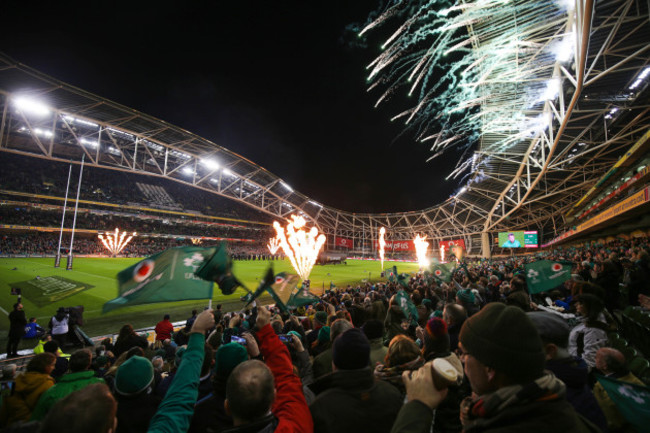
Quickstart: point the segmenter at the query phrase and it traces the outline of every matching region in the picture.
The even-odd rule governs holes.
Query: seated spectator
[[[271,313],[264,307],[260,307],[258,311],[256,322],[258,330],[256,335],[260,343],[260,350],[265,359],[265,363],[255,360],[249,360],[238,365],[232,372],[227,383],[225,408],[232,417],[235,427],[229,432],[283,431],[290,432],[312,432],[314,427],[303,395],[300,381],[293,371],[288,350],[275,334],[270,324]]]
[[[603,431],[607,431],[607,424],[603,413],[599,406],[589,385],[588,374],[588,368],[584,360],[570,355],[568,348],[568,342],[570,329],[566,321],[556,314],[545,312],[529,312],[528,315],[540,334],[546,355],[546,369],[550,371],[566,385],[566,396],[568,401],[576,410],[580,414],[592,422]]]
[[[155,338],[156,342],[160,341],[161,342],[165,340],[171,339],[172,334],[174,330],[172,323],[170,321],[170,314],[165,314],[162,321],[158,322],[155,328],[155,332],[156,334]]]
[[[47,417],[43,420],[40,431],[50,433],[111,433],[116,431],[117,417],[116,419],[117,404],[106,384],[97,383],[85,387],[68,395],[56,403],[48,413]]]
[[[619,351],[615,349],[607,347],[601,347],[596,354],[596,366],[606,377],[610,377],[618,380],[624,382],[645,386],[645,384],[626,368],[626,360],[623,354]],[[601,382],[597,382],[594,387],[594,395],[606,417],[608,429],[612,432],[621,432],[636,431],[625,419],[600,383]]]
[[[55,385],[54,379],[49,375],[55,369],[56,357],[52,353],[46,352],[34,356],[27,365],[26,372],[16,377],[14,388],[14,393],[10,396],[3,400],[0,410],[0,426],[10,426],[19,421],[28,421],[42,394]]]
[[[56,361],[54,370],[49,374],[55,379],[57,379],[65,374],[68,370],[69,363],[67,359],[60,354],[62,353],[60,349],[57,341],[51,340],[44,344],[43,347],[44,352],[52,354],[56,356]]]
[[[604,305],[600,298],[592,294],[582,294],[577,297],[576,309],[581,318],[581,322],[571,330],[569,338],[569,351],[571,355],[582,358],[590,369],[595,368],[595,357],[599,348],[605,346],[607,339],[607,332],[609,328],[605,321],[605,317],[603,313]]]
[[[395,387],[383,381],[374,381],[373,371],[369,366],[370,344],[363,331],[355,327],[343,333],[334,341],[333,354],[333,374],[322,378],[313,385],[318,391],[319,385],[327,388],[318,393],[310,408],[316,432],[333,432],[340,433],[365,431],[372,432],[388,432],[402,404],[402,396]]]
[[[37,324],[37,318],[31,317],[29,321],[25,327],[25,333],[23,336],[24,339],[31,339],[36,338],[40,339],[44,336],[46,332],[44,328]]]
[[[461,406],[461,420],[464,432],[539,432],[544,431],[591,432],[598,431],[596,427],[580,417],[564,397],[564,384],[552,375],[544,373],[545,356],[539,334],[531,321],[520,308],[492,302],[466,321],[461,330],[460,339],[466,373],[475,396],[466,398]],[[439,406],[447,394],[447,390],[438,390],[434,385],[431,365],[427,364],[415,373],[405,373],[403,378],[406,386],[408,402],[403,406],[393,427],[393,432],[413,431],[428,432],[433,418],[433,409]]]
[[[31,416],[31,420],[42,420],[55,403],[69,394],[93,383],[104,383],[103,379],[95,377],[95,372],[91,370],[92,355],[89,349],[79,349],[71,355],[69,363],[70,373],[63,375],[58,381],[56,385],[48,389],[40,398]]]

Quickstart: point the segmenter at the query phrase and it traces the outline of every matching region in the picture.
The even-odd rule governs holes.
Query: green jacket
[[[40,398],[31,416],[31,420],[40,420],[44,419],[50,409],[55,403],[73,392],[92,384],[97,383],[104,383],[103,379],[94,376],[93,370],[79,372],[66,374],[62,376],[56,384],[45,392]]]
[[[192,333],[189,338],[186,350],[183,355],[182,361],[168,390],[149,426],[148,433],[181,432],[187,432],[198,396],[198,388],[205,350],[204,349],[205,339],[202,334]]]

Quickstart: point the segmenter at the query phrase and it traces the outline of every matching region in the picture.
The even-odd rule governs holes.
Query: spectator
[[[110,433],[116,431],[116,419],[117,404],[106,384],[96,383],[87,386],[66,396],[54,405],[43,422],[40,431],[50,433]]]
[[[546,355],[546,369],[550,371],[566,385],[566,396],[569,403],[574,407],[577,412],[592,422],[603,431],[607,431],[607,424],[603,413],[599,406],[589,385],[588,376],[588,367],[582,358],[571,356],[568,350],[568,344],[570,329],[567,323],[559,315],[540,311],[527,313],[540,334]]]
[[[225,410],[230,413],[235,427],[230,432],[278,431],[285,432],[312,432],[314,427],[302,390],[300,380],[294,375],[288,350],[273,331],[270,323],[271,313],[264,307],[257,309],[257,337],[260,343],[260,350],[265,359],[265,363],[255,360],[249,360],[238,365],[227,380]]]
[[[362,329],[370,343],[370,364],[371,368],[375,368],[376,365],[383,362],[388,351],[387,347],[383,345],[383,341],[384,327],[382,321],[371,319],[365,322]]]
[[[421,355],[419,347],[408,336],[402,335],[397,335],[391,340],[383,365],[381,363],[374,368],[374,374],[377,379],[385,381],[396,387],[402,395],[406,395],[402,379],[402,373],[405,371],[417,370],[423,365],[424,361]]]
[[[7,358],[18,357],[18,346],[22,337],[25,333],[25,327],[27,323],[23,306],[20,302],[13,304],[13,309],[9,314],[10,326],[8,336],[8,342],[6,350]]]
[[[58,343],[55,340],[49,341],[43,345],[43,350],[44,352],[53,354],[56,358],[55,369],[49,374],[55,379],[57,379],[65,374],[68,370],[69,363],[68,360],[60,349]]]
[[[189,431],[195,433],[210,431],[222,431],[233,426],[232,419],[225,411],[224,404],[226,397],[226,386],[228,378],[235,367],[248,359],[248,354],[246,349],[241,345],[237,343],[228,343],[219,347],[215,354],[215,362],[211,381],[212,383],[212,393],[197,402]]]
[[[531,321],[520,308],[492,302],[464,323],[460,336],[466,373],[475,396],[466,398],[461,407],[461,420],[466,433],[485,432],[536,432],[559,431],[583,432],[598,431],[593,425],[578,416],[573,408],[563,397],[564,384],[552,375],[544,373],[544,354],[539,334]],[[414,374],[404,374],[408,402],[403,406],[393,427],[393,432],[429,431],[433,415],[432,409],[438,407],[447,394],[447,390],[439,390],[434,386],[431,366],[427,364]]]
[[[147,432],[151,421],[159,406],[161,400],[158,396],[152,393],[154,378],[153,366],[148,359],[136,355],[125,361],[118,367],[114,382],[114,394],[118,402],[118,406],[116,415],[118,420],[116,433],[126,433]]]
[[[353,328],[352,324],[348,321],[344,319],[337,319],[331,325],[329,334],[330,340],[330,346],[313,359],[313,374],[315,379],[316,379],[332,372],[332,349],[331,345],[339,335],[348,330]],[[328,327],[323,327],[320,332],[321,332]]]
[[[116,341],[114,348],[114,354],[117,358],[123,353],[128,351],[131,347],[139,347],[145,350],[148,346],[148,342],[146,338],[138,335],[130,324],[126,324],[121,328]]]
[[[55,384],[54,379],[49,375],[54,369],[56,358],[52,353],[43,353],[34,356],[28,363],[25,373],[16,377],[14,391],[13,395],[5,399],[0,410],[0,426],[9,426],[19,421],[28,421],[40,397],[45,392]]]
[[[608,326],[605,322],[605,318],[603,313],[604,305],[602,301],[596,296],[592,294],[583,294],[578,296],[576,308],[581,317],[581,321],[576,327],[572,329],[569,338],[569,351],[571,355],[582,358],[591,371],[595,366],[595,356],[599,348],[604,346],[607,341],[607,336]]]
[[[162,321],[157,324],[155,328],[156,335],[155,340],[161,342],[168,339],[171,339],[174,328],[170,320],[170,314],[165,314]]]
[[[186,320],[186,322],[185,327],[189,329],[191,329],[191,328],[193,324],[196,319],[198,312],[197,314],[197,310],[192,310],[191,315],[191,317]]]
[[[459,304],[452,303],[445,305],[443,312],[443,319],[447,325],[447,329],[450,341],[450,351],[456,352],[458,348],[458,337],[462,326],[467,318],[467,313],[464,307]]]
[[[325,380],[327,389],[318,393],[315,400],[310,407],[316,432],[334,432],[339,433],[368,431],[380,433],[389,431],[402,403],[401,394],[395,387],[383,381],[374,381],[373,370],[369,367],[370,343],[362,331],[355,327],[343,333],[334,341],[333,356],[333,374],[321,379],[321,382]]]
[[[92,353],[87,349],[79,349],[71,355],[69,363],[70,373],[66,374],[59,379],[56,385],[47,390],[40,398],[33,412],[31,420],[42,420],[55,403],[69,394],[93,383],[104,383],[103,379],[95,377],[95,372],[91,370],[92,358]]]
[[[610,377],[618,380],[624,382],[645,386],[645,384],[626,368],[626,360],[623,354],[619,351],[615,349],[607,347],[601,347],[596,354],[596,366],[606,377]],[[608,428],[613,432],[621,432],[634,431],[634,429],[625,419],[600,383],[598,381],[594,387],[594,394],[597,401],[605,415]]]

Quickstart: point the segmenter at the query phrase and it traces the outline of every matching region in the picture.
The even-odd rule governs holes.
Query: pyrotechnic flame
[[[268,245],[267,243],[267,247],[273,256],[278,251],[280,247],[280,242],[277,237],[273,238],[270,238]]]
[[[113,233],[106,233],[106,238],[101,234],[98,235],[98,237],[104,246],[106,248],[110,251],[112,255],[118,255],[128,244],[136,234],[134,231],[129,237],[125,239],[127,232],[120,233],[119,229],[117,227]]]
[[[386,243],[384,238],[385,234],[386,231],[384,227],[381,227],[379,233],[379,242],[378,240],[379,248],[379,253],[381,264],[381,268],[383,271],[383,266],[385,254],[385,245]]]
[[[417,257],[420,268],[423,269],[427,267],[429,263],[427,257],[427,251],[429,244],[426,240],[426,236],[420,237],[419,233],[414,240],[414,243]]]
[[[440,247],[440,261],[443,262],[444,262],[445,256],[445,249],[444,245],[441,244]]]
[[[304,280],[308,280],[311,271],[316,261],[319,252],[326,240],[324,234],[319,234],[317,229],[313,227],[307,233],[303,228],[306,224],[304,217],[292,215],[291,217],[292,221],[287,224],[285,233],[285,229],[277,222],[273,223],[281,247],[289,259],[297,274]]]

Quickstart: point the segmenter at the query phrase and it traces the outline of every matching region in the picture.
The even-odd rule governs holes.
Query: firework
[[[275,238],[270,238],[269,242],[267,245],[267,247],[272,255],[276,254],[280,247],[280,242],[277,237],[273,237]]]
[[[421,237],[418,233],[413,241],[415,246],[418,262],[420,269],[424,269],[428,266],[429,262],[427,258],[427,251],[429,244],[426,240],[426,236]]]
[[[444,263],[445,255],[445,249],[444,245],[441,244],[440,247],[440,262],[443,263]]]
[[[385,254],[385,245],[386,243],[384,238],[385,234],[386,231],[384,227],[381,227],[379,233],[379,239],[378,243],[379,247],[379,253],[381,264],[381,268],[383,271],[383,266]]]
[[[309,231],[305,231],[305,221],[304,217],[292,215],[291,220],[287,225],[285,230],[277,221],[273,223],[279,243],[285,254],[290,260],[292,265],[302,280],[308,280],[311,271],[316,261],[319,252],[326,240],[324,234],[319,234],[316,227],[312,227]]]
[[[116,256],[128,245],[132,238],[136,236],[136,231],[127,237],[127,232],[121,232],[117,227],[113,233],[106,232],[105,235],[99,234],[98,237],[106,249],[110,251],[111,255]]]
[[[432,159],[455,147],[463,147],[467,150],[478,146],[480,151],[465,159],[465,152],[450,176],[455,177],[467,170],[478,175],[491,154],[503,152],[551,127],[553,120],[547,102],[555,101],[561,93],[563,77],[556,66],[558,62],[568,64],[575,55],[576,38],[573,26],[573,1],[527,1],[483,0],[456,2],[445,0],[421,0],[416,2],[395,2],[378,14],[373,13],[366,27],[359,34],[359,38],[380,27],[388,28],[390,36],[382,45],[382,52],[368,67],[369,90],[380,91],[377,105],[399,95],[413,96],[414,104],[392,118],[404,120],[406,128],[415,132],[418,141],[431,143]],[[481,140],[483,135],[500,138]]]

